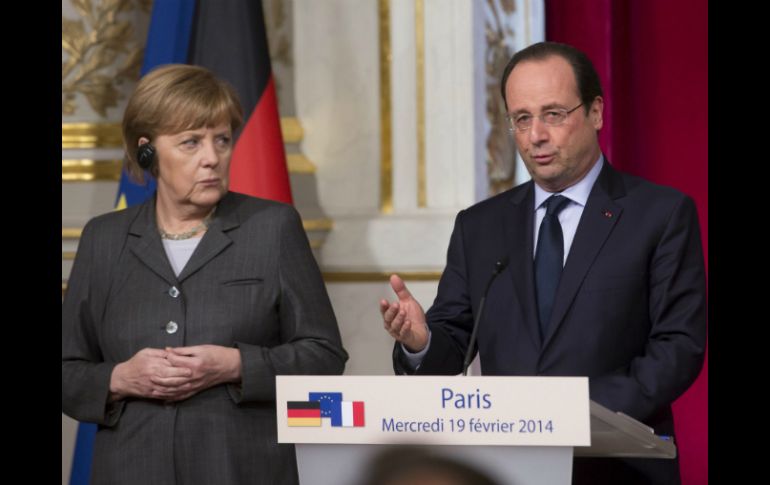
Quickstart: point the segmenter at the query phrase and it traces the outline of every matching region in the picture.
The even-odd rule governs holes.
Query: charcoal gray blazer
[[[341,374],[347,359],[331,304],[297,212],[291,206],[228,192],[220,202],[207,232],[179,276],[173,274],[156,227],[154,197],[141,205],[96,217],[84,227],[62,308],[62,411],[77,420],[98,423],[92,469],[92,484],[289,484],[298,482],[294,446],[276,443],[275,375],[293,374]],[[181,402],[169,405],[159,400],[130,398],[108,405],[109,383],[113,367],[143,349],[212,344],[239,348],[242,361],[241,385],[218,385]],[[169,322],[176,322],[177,331],[169,332]]]

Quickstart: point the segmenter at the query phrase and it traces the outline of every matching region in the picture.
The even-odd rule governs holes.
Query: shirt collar
[[[585,206],[591,190],[601,171],[604,161],[602,153],[589,171],[580,181],[561,192],[555,193],[548,192],[536,184],[534,184],[535,192],[535,202],[534,207],[536,211],[543,203],[547,199],[553,195],[559,194],[569,198],[570,200],[583,206]]]

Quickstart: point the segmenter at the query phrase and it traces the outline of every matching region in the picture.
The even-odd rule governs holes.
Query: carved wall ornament
[[[486,53],[485,57],[486,89],[486,115],[489,126],[486,142],[487,167],[489,195],[494,195],[512,187],[515,179],[516,155],[514,142],[508,130],[506,118],[506,108],[500,95],[500,77],[505,67],[515,51],[514,46],[515,33],[512,28],[512,17],[516,10],[515,0],[486,0],[485,23]]]
[[[62,18],[62,47],[63,51],[62,74],[62,115],[73,115],[78,111],[77,94],[82,95],[96,113],[106,118],[108,109],[116,106],[124,96],[119,88],[124,81],[133,82],[138,79],[143,56],[143,43],[135,39],[134,21],[137,14],[148,16],[153,0],[71,0],[71,5],[79,15],[79,19]]]

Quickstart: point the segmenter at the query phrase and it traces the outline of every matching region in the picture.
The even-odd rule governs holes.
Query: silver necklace
[[[210,220],[212,216],[214,211],[212,210],[201,222],[201,223],[189,230],[185,232],[174,234],[166,232],[159,226],[158,227],[159,234],[162,239],[173,240],[184,240],[189,239],[195,236],[202,231],[206,230],[208,228]]]

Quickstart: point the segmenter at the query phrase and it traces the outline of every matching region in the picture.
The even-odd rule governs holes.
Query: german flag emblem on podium
[[[295,427],[321,427],[321,406],[319,401],[287,401],[288,426]]]

